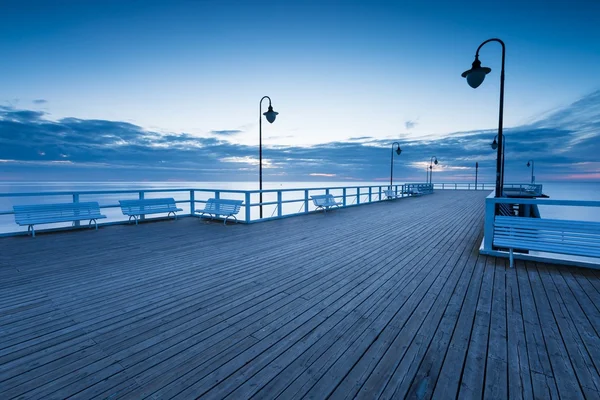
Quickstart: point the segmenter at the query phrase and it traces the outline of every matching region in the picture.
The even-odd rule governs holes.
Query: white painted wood
[[[495,216],[493,244],[498,247],[513,249],[537,251],[591,257],[600,257],[600,222],[559,220],[532,218]]]
[[[13,209],[16,223],[22,226],[28,226],[28,231],[35,237],[34,225],[42,224],[68,222],[72,222],[84,220],[89,220],[89,226],[93,221],[97,230],[97,224],[96,220],[106,218],[106,216],[101,214],[98,202],[80,202],[78,203],[64,203],[16,206],[13,206]]]
[[[326,212],[328,208],[334,207],[338,207],[342,205],[342,203],[336,201],[332,194],[326,194],[324,195],[312,195],[311,198],[313,202],[317,209],[322,209]]]
[[[208,214],[212,219],[213,217],[218,218],[220,214],[225,216],[224,223],[225,226],[228,217],[233,217],[236,222],[237,222],[236,214],[238,214],[244,201],[240,200],[210,198],[205,205],[204,209],[196,211],[200,216],[204,216],[204,214]],[[246,214],[249,214],[248,210]]]
[[[155,198],[153,199],[125,200],[119,200],[121,208],[123,214],[129,216],[131,221],[132,217],[135,221],[136,225],[138,224],[138,220],[143,219],[142,217],[148,214],[156,214],[167,213],[169,217],[172,213],[175,219],[177,219],[176,212],[183,210],[178,208],[173,198]],[[143,194],[140,191],[140,196]]]

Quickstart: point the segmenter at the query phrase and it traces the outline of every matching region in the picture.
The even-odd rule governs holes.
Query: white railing
[[[484,238],[480,250],[482,254],[507,257],[507,253],[493,249],[494,229],[494,221],[496,213],[496,204],[503,204],[533,206],[539,207],[541,217],[551,214],[550,209],[557,206],[561,208],[560,212],[554,213],[556,218],[552,217],[549,219],[562,219],[572,221],[587,221],[591,220],[600,221],[600,210],[596,211],[600,206],[600,201],[568,200],[560,200],[545,198],[495,198],[492,192],[485,201]],[[569,262],[568,258],[558,256],[557,259],[565,263],[576,265],[589,265],[589,263],[576,261]],[[588,213],[584,216],[572,211],[572,207],[579,209],[586,208],[593,208],[593,212]],[[527,259],[547,261],[552,261],[554,258],[547,257],[519,256],[522,258]],[[565,214],[569,218],[564,218]]]
[[[98,201],[103,214],[108,218],[98,225],[106,225],[128,223],[128,217],[122,214],[118,200],[170,197],[183,209],[179,216],[197,216],[194,211],[202,209],[209,198],[225,198],[243,200],[243,205],[238,220],[245,223],[253,223],[305,214],[316,211],[310,196],[321,194],[331,194],[342,203],[342,207],[349,207],[386,200],[384,193],[390,185],[378,185],[376,186],[363,186],[277,189],[263,190],[263,218],[260,218],[259,190],[248,191],[244,190],[184,188],[115,190],[72,191],[13,193],[0,193],[0,215],[0,236],[12,235],[25,233],[27,229],[14,224],[12,205]],[[399,197],[407,197],[410,190],[416,189],[424,193],[433,192],[433,185],[422,183],[408,183],[391,186]],[[45,230],[64,230],[80,226],[77,222],[72,225],[68,223],[46,224],[39,227]]]
[[[477,183],[477,185],[474,183],[433,183],[434,189],[449,190],[495,190],[495,183]]]

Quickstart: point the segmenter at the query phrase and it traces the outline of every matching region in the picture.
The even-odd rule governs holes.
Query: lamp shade
[[[495,150],[498,148],[498,144],[496,138],[494,138],[493,143],[492,141],[491,147],[494,151]]]
[[[437,157],[434,161],[434,164],[437,165],[438,165],[438,162]]]
[[[527,162],[527,167],[530,167],[531,164],[529,163],[531,162]]]
[[[273,123],[275,120],[278,113],[273,110],[272,106],[269,106],[268,111],[262,114],[266,117],[266,118],[269,123]]]
[[[402,151],[399,145],[396,150],[397,155],[400,155]]]
[[[473,88],[479,87],[484,80],[486,75],[491,72],[491,69],[487,67],[482,67],[480,62],[477,56],[476,56],[475,60],[472,64],[472,68],[462,73],[461,76],[467,79],[467,83]]]

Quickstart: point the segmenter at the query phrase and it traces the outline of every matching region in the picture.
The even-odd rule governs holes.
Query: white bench
[[[89,220],[89,227],[93,221],[97,231],[97,220],[107,216],[100,214],[100,208],[98,202],[83,202],[79,203],[64,203],[52,204],[30,205],[18,205],[13,207],[16,223],[22,226],[28,225],[28,233],[31,232],[33,238],[35,235],[34,225],[41,224],[68,222],[76,223],[76,221]]]
[[[509,216],[496,216],[494,222],[494,230],[493,243],[495,247],[509,248],[510,266],[513,267],[513,250],[528,250],[588,257],[600,257],[600,222],[578,221],[547,219]]]
[[[243,203],[243,200],[221,199],[209,198],[203,210],[197,210],[196,213],[200,214],[201,218],[204,214],[208,214],[212,219],[214,214],[215,219],[220,215],[224,215],[225,217],[224,221],[223,221],[226,226],[227,219],[232,216],[237,224],[237,219],[235,215],[238,214]]]
[[[387,189],[389,190],[384,190],[384,194],[387,198],[388,199],[394,199],[402,197],[401,194],[402,193],[396,194],[396,191]]]
[[[178,208],[173,198],[154,198],[152,199],[124,200],[119,201],[121,208],[123,214],[129,216],[129,222],[133,218],[137,226],[140,216],[151,214],[167,213],[168,218],[172,213],[175,219],[177,219],[176,212],[183,210]]]
[[[343,204],[340,202],[336,202],[334,196],[330,194],[326,194],[322,195],[312,195],[311,198],[317,210],[320,208],[326,212],[328,208],[334,207],[338,207]]]

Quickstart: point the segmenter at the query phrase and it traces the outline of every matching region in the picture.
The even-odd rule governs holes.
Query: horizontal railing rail
[[[5,219],[13,215],[12,206],[24,204],[57,203],[88,201],[99,201],[101,211],[109,217],[101,225],[128,223],[128,218],[120,213],[118,200],[137,199],[172,196],[177,204],[181,204],[184,211],[178,215],[185,216],[197,216],[209,198],[229,198],[243,201],[240,222],[253,223],[311,213],[316,209],[310,196],[322,194],[331,194],[344,207],[349,207],[387,200],[384,191],[390,189],[390,184],[376,185],[340,186],[322,187],[263,189],[263,203],[259,199],[260,190],[213,189],[203,188],[130,189],[106,190],[22,192],[16,193],[0,193],[0,217]],[[476,189],[474,184],[449,184],[406,183],[391,185],[398,197],[406,197],[416,190],[421,193],[433,192],[434,188],[453,189]],[[0,236],[27,233],[14,224],[14,221],[4,221],[0,220]],[[50,224],[41,226],[41,230],[72,229],[67,224]],[[477,190],[493,190],[493,184],[483,183],[477,185]],[[264,218],[259,218],[259,210],[262,205]],[[78,227],[77,221],[73,226]]]

